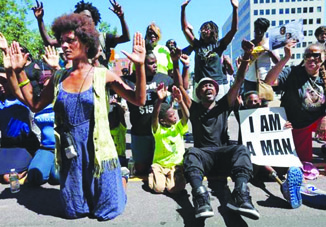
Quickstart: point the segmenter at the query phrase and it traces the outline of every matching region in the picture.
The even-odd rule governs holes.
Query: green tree
[[[26,17],[27,11],[31,9],[32,5],[32,0],[0,0],[0,30],[6,38],[9,44],[13,41],[18,41],[22,45],[23,45],[30,51],[34,58],[39,58],[43,51],[43,43],[41,37],[36,29],[31,31],[26,27],[32,23],[27,21]],[[2,66],[2,54],[0,57],[0,63]]]
[[[100,22],[98,25],[98,30],[99,32],[108,33],[115,35],[117,34],[117,30],[116,26],[115,29],[114,27],[112,31],[111,26],[111,25],[106,22]]]

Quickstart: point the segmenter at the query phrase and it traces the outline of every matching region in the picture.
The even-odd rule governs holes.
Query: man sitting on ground
[[[248,65],[251,52],[253,48],[253,44],[248,41],[243,41],[242,46],[245,52],[239,69],[234,84],[225,96],[216,102],[219,86],[216,81],[210,78],[203,78],[199,81],[196,89],[196,93],[199,103],[191,100],[182,85],[181,78],[178,67],[178,57],[173,56],[175,78],[175,84],[179,85],[186,104],[190,111],[190,119],[193,127],[194,147],[192,147],[185,153],[184,160],[184,169],[186,181],[191,184],[196,218],[203,218],[212,217],[214,213],[210,204],[209,195],[207,189],[202,183],[203,177],[213,170],[217,169],[216,173],[221,170],[230,174],[235,184],[234,190],[232,193],[232,199],[227,203],[227,207],[243,215],[253,219],[259,219],[259,214],[252,204],[247,184],[252,176],[252,165],[248,149],[242,145],[228,145],[227,126],[227,120],[229,112],[232,108],[237,98],[240,87],[243,82],[246,69]]]

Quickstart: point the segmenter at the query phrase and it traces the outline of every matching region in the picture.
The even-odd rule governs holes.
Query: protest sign
[[[289,23],[275,27],[273,27],[268,30],[269,44],[272,50],[285,46],[285,45],[287,41],[292,39],[297,41],[298,42],[302,42],[304,38],[303,31],[303,27],[302,20],[297,20],[299,21],[293,21]]]
[[[263,165],[281,167],[301,166],[301,163],[296,153],[291,130],[288,128],[284,128],[286,121],[286,115],[283,107],[273,107],[269,108],[262,108],[243,110],[239,112],[240,116],[241,132],[243,144],[248,148],[251,155],[251,162],[258,165]]]

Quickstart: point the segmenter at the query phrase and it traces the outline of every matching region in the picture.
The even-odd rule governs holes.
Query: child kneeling
[[[181,191],[185,188],[186,182],[183,173],[183,157],[185,150],[183,136],[188,130],[187,122],[189,117],[189,112],[183,101],[182,95],[180,91],[177,87],[173,86],[172,91],[174,99],[178,102],[182,112],[182,118],[178,122],[178,117],[176,111],[168,104],[163,102],[163,101],[167,95],[167,89],[162,82],[157,89],[158,98],[154,108],[152,119],[152,130],[155,140],[155,146],[154,155],[151,174],[149,174],[148,181],[149,187],[157,193],[163,193],[165,189],[170,193],[177,193]]]

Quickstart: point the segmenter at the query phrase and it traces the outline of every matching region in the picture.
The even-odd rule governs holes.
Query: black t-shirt
[[[326,106],[325,99],[324,86],[325,88],[324,82],[319,76],[315,80],[308,74],[303,66],[294,66],[283,69],[278,78],[279,83],[278,84],[279,88],[284,92],[281,99],[281,106],[285,108],[288,120],[289,120],[294,128],[302,128],[306,127],[311,124],[315,121],[320,117],[325,115],[325,110]]]
[[[48,64],[43,62],[43,61],[38,60],[34,60],[28,65],[24,67],[24,69],[28,78],[31,82],[31,84],[33,88],[33,94],[38,97],[43,87],[43,82],[42,84],[41,78],[45,76],[49,78],[50,77],[52,73],[51,68]]]
[[[229,114],[230,108],[228,104],[227,95],[226,95],[216,102],[216,106],[209,110],[204,107],[201,103],[197,103],[193,101],[190,110],[190,120],[192,124],[192,128],[194,140],[194,147],[209,147],[218,146],[218,147],[227,145],[228,141],[227,128],[227,119]]]
[[[151,79],[147,78],[146,87],[146,102],[144,106],[136,106],[128,102],[127,102],[130,113],[130,121],[132,126],[131,130],[131,134],[141,136],[145,136],[152,135],[151,128],[151,123],[152,119],[151,119],[154,108],[154,104],[157,99],[157,95],[156,91],[157,87],[160,83],[164,83],[166,87],[173,84],[172,78],[165,74],[158,73]],[[135,87],[135,75],[132,75],[125,80],[128,85],[133,88]]]
[[[223,74],[222,69],[221,57],[223,52],[227,47],[224,43],[224,38],[212,44],[206,44],[196,39],[194,41],[194,46],[193,46],[195,53],[195,82],[199,82],[201,78],[207,77],[211,78],[218,82],[219,84],[223,84],[223,82],[226,77],[227,76]]]

